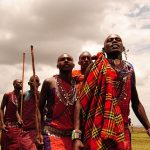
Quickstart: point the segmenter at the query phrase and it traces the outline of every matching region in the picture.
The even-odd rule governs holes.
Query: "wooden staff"
[[[20,116],[22,120],[22,114],[23,104],[23,100],[24,86],[24,71],[25,57],[25,53],[23,53],[23,60],[22,73],[22,89],[21,96],[20,109]]]
[[[36,83],[37,85],[36,80],[35,68],[34,57],[34,52],[32,44],[31,46],[31,50],[32,64],[33,73],[34,81],[34,90],[35,104],[35,110],[36,108],[35,117],[36,125],[37,135],[40,135],[41,131],[40,133],[40,121],[39,114],[38,103],[37,90]],[[41,142],[40,140],[39,142]]]

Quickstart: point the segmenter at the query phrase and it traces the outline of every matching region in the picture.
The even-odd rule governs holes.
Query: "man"
[[[22,118],[23,122],[21,137],[21,142],[20,146],[21,150],[36,150],[36,138],[38,133],[36,128],[38,123],[36,119],[37,117],[36,115],[40,116],[39,115],[41,114],[35,114],[38,113],[37,108],[38,108],[38,104],[35,103],[37,103],[35,98],[35,94],[37,94],[37,100],[39,100],[39,95],[38,88],[40,85],[40,80],[38,76],[36,74],[35,76],[36,92],[35,90],[34,81],[34,76],[31,76],[29,80],[28,85],[30,86],[30,90],[26,92],[25,91],[23,102]],[[36,93],[34,93],[35,91]]]
[[[111,34],[113,35],[108,36],[104,43],[104,47],[103,49],[104,53],[106,53],[108,60],[108,61],[106,59],[101,53],[97,54],[97,59],[93,65],[88,75],[86,84],[85,85],[81,94],[81,98],[79,103],[78,104],[75,114],[77,114],[75,117],[75,130],[79,129],[79,125],[81,124],[79,117],[79,113],[82,108],[83,112],[84,112],[86,107],[85,106],[91,105],[89,104],[85,104],[86,97],[84,96],[85,92],[85,87],[86,89],[88,84],[87,82],[94,82],[94,78],[90,80],[89,78],[91,78],[92,74],[92,69],[96,67],[97,69],[96,71],[100,73],[102,72],[104,67],[102,67],[98,68],[96,65],[98,61],[98,64],[102,63],[104,60],[106,65],[108,63],[108,65],[112,71],[112,72],[109,79],[111,79],[113,83],[112,87],[113,89],[114,96],[117,98],[116,102],[119,106],[121,110],[121,114],[123,118],[125,140],[120,145],[115,138],[111,137],[110,138],[107,144],[106,139],[105,137],[104,139],[103,133],[105,125],[102,120],[103,125],[100,128],[101,133],[97,136],[100,137],[101,141],[99,142],[97,137],[89,138],[84,135],[86,140],[92,141],[94,143],[92,140],[95,139],[97,146],[100,149],[124,149],[131,150],[131,140],[130,133],[128,127],[129,105],[131,100],[132,104],[132,107],[136,115],[146,129],[149,136],[150,136],[150,125],[143,107],[140,101],[139,100],[136,88],[135,81],[135,74],[132,65],[127,62],[122,60],[122,53],[125,49],[122,42],[121,38],[117,35],[115,34]],[[77,139],[76,141],[75,139],[75,148],[76,150],[83,146],[81,141]],[[84,145],[90,147],[88,148],[94,150],[95,146],[91,144],[91,145],[86,144]],[[84,132],[87,133],[86,128],[85,126]],[[104,122],[105,120],[105,112],[104,114]],[[104,113],[106,108],[104,106]],[[106,85],[106,89],[107,87],[109,85]],[[102,145],[104,146],[100,146],[100,144]],[[103,63],[102,66],[104,66]]]
[[[78,63],[80,66],[80,70],[73,70],[73,76],[80,75],[84,75],[86,70],[90,63],[91,65],[92,61],[92,57],[91,54],[87,51],[85,51],[80,54]]]
[[[59,70],[59,74],[52,77],[48,79],[45,79],[43,83],[40,95],[40,104],[39,108],[40,108],[42,122],[44,129],[44,149],[47,150],[49,149],[54,150],[60,149],[63,150],[72,150],[72,146],[71,133],[73,129],[73,120],[74,108],[74,104],[77,99],[77,95],[76,82],[75,80],[72,76],[72,70],[74,66],[73,59],[69,54],[65,53],[58,57],[57,63],[57,67]],[[43,109],[44,111],[45,105],[47,108],[46,119],[44,122],[44,114]]]
[[[2,126],[2,134],[1,149],[4,150],[15,150],[19,149],[19,138],[21,130],[20,130],[18,122],[17,114],[18,102],[20,98],[21,93],[20,92],[22,88],[22,81],[18,79],[17,79],[13,81],[14,90],[11,92],[4,94],[1,104],[0,113],[1,122]],[[4,111],[5,108],[5,113]]]
[[[110,35],[104,42],[104,49],[103,49],[106,54],[110,64],[117,74],[117,76],[114,83],[116,88],[117,98],[117,99],[119,102],[119,106],[120,106],[124,122],[125,128],[125,139],[128,145],[128,149],[131,149],[131,138],[128,126],[129,122],[129,118],[128,118],[130,110],[129,109],[130,102],[131,100],[133,110],[135,114],[147,131],[147,132],[150,137],[150,124],[146,115],[144,108],[139,99],[136,87],[136,84],[135,73],[132,65],[126,61],[122,60],[122,52],[126,51],[123,45],[122,40],[118,35],[114,34]]]
[[[79,92],[82,85],[82,81],[84,80],[84,76],[87,68],[92,62],[92,58],[91,54],[87,51],[85,51],[80,54],[78,63],[80,66],[80,70],[73,70],[72,73],[73,77],[77,77],[76,78],[78,82],[78,86],[77,84],[78,90]]]

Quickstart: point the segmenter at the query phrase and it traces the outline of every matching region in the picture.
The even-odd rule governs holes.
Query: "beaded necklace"
[[[12,103],[17,106],[18,104],[17,97],[14,92],[11,94]]]
[[[61,101],[64,105],[68,106],[69,105],[73,105],[75,101],[77,101],[78,98],[77,95],[76,83],[74,79],[75,78],[72,78],[71,83],[69,90],[67,90],[64,88],[62,79],[59,78],[59,76],[56,76],[56,83],[57,85],[56,92],[59,99],[59,101]]]
[[[117,80],[115,82],[115,87],[117,91],[117,99],[120,100],[125,100],[127,97],[127,92],[125,86],[128,79],[132,74],[133,72],[133,67],[128,62],[121,60],[120,64],[119,65],[115,65],[114,60],[109,60],[110,63],[113,69],[116,71],[117,75]]]

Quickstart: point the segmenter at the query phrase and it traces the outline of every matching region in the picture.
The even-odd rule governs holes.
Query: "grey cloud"
[[[81,50],[81,46],[88,40],[98,40],[101,35],[99,28],[100,28],[100,22],[104,19],[102,18],[104,6],[105,3],[101,3],[97,0],[93,1],[78,1],[80,0],[75,1],[65,0],[60,1],[56,0],[57,1],[33,1],[32,5],[26,9],[25,8],[20,9],[20,13],[16,12],[11,12],[11,10],[7,13],[2,7],[0,12],[4,12],[0,16],[3,23],[0,25],[1,29],[6,31],[12,34],[12,38],[8,40],[2,39],[3,44],[0,44],[1,54],[0,59],[0,63],[15,64],[20,62],[18,57],[23,50],[28,51],[30,45],[33,44],[37,47],[39,53],[37,53],[39,62],[45,64],[50,62],[53,66],[56,58],[57,58],[57,54],[62,53],[65,51],[70,52],[77,59],[77,54],[76,52]],[[4,16],[6,13],[8,14],[5,17]],[[27,60],[29,64],[29,57]],[[12,8],[12,10],[16,10]]]
[[[150,24],[145,24],[147,25],[144,25],[140,28],[145,29],[150,29]]]
[[[145,19],[147,18],[148,20],[150,17],[150,5],[146,5],[146,4],[143,6],[139,5],[141,4],[136,4],[132,10],[130,10],[130,12],[126,15],[132,17],[137,17]]]

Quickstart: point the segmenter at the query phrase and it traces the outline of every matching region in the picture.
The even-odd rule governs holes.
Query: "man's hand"
[[[22,126],[23,125],[23,121],[20,117],[18,120],[18,124]]]
[[[147,131],[148,136],[150,137],[150,127]]]
[[[2,124],[2,128],[1,129],[6,132],[8,131],[5,124]]]
[[[81,150],[85,147],[84,146],[81,140],[77,139],[75,141],[74,139],[73,146],[73,150]]]
[[[42,134],[38,134],[36,137],[36,141],[37,145],[44,145],[43,138]]]

